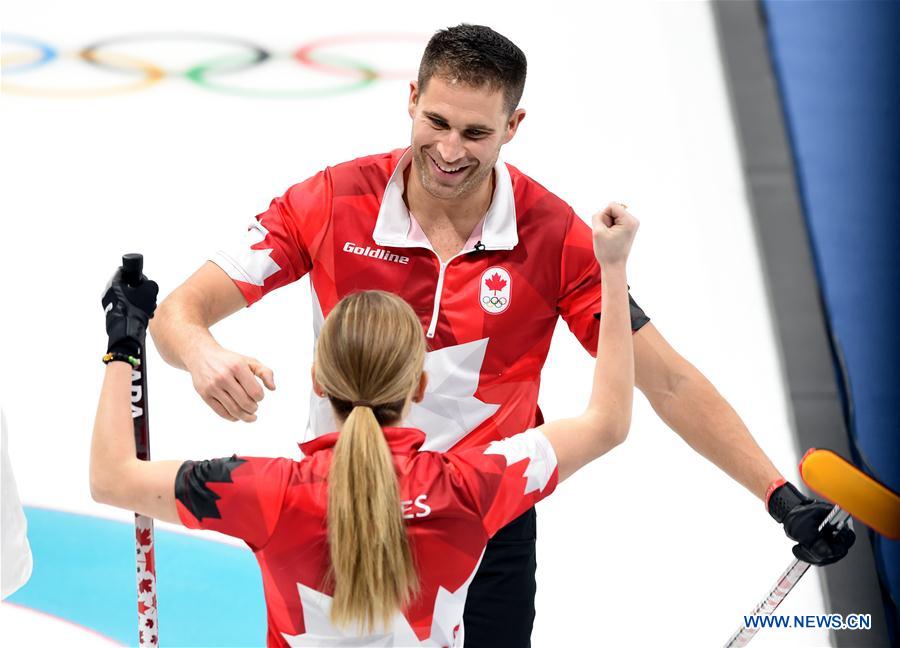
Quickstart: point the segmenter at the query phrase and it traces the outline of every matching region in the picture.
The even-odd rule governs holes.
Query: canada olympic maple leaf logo
[[[494,292],[495,296],[498,290],[499,291],[503,289],[507,284],[507,282],[501,278],[499,274],[495,272],[491,277],[485,280],[485,283],[488,289]]]
[[[482,274],[479,293],[479,302],[483,310],[491,314],[498,314],[503,312],[509,307],[511,292],[511,279],[508,270],[502,267],[493,267],[488,269]]]

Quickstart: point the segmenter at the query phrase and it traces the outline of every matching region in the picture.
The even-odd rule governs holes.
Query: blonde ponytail
[[[334,590],[331,618],[336,625],[346,626],[356,622],[362,631],[372,633],[377,626],[388,627],[393,616],[418,593],[418,580],[403,520],[398,483],[391,453],[380,426],[400,419],[404,404],[418,383],[424,360],[425,347],[421,324],[410,306],[398,297],[375,290],[353,294],[337,304],[324,323],[316,348],[316,378],[340,416],[345,416],[329,472],[327,521]]]
[[[379,623],[386,627],[396,610],[408,603],[417,584],[417,579],[403,521],[397,480],[390,451],[372,409],[360,405],[354,408],[344,423],[334,453],[329,478],[328,535],[336,587],[331,615],[334,622],[344,626],[355,620],[369,633]]]

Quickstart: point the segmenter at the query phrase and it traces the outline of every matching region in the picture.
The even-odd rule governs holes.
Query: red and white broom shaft
[[[795,558],[781,576],[765,598],[758,604],[750,616],[758,616],[771,615],[810,567],[810,563]],[[747,645],[757,632],[760,627],[743,624],[734,634],[725,645],[725,648],[739,648]],[[819,527],[821,529],[830,524],[834,526],[835,532],[843,527],[850,514],[835,506]]]
[[[152,518],[135,513],[136,569],[139,647],[155,647],[159,645],[158,630],[154,531]],[[146,356],[144,340],[140,343],[139,366],[132,369],[131,392],[131,408],[137,459],[150,461],[149,426],[149,414],[148,410]],[[142,276],[143,257],[139,254],[125,254],[122,261],[124,277],[129,284],[136,285]]]

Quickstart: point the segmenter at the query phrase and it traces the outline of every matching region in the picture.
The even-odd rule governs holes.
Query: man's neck
[[[452,228],[462,241],[467,240],[471,233],[485,215],[491,203],[495,183],[493,172],[474,193],[454,200],[437,199],[426,191],[413,171],[413,163],[410,164],[405,171],[405,183],[404,200],[411,214],[413,214],[425,234],[431,238],[431,234],[437,231],[446,231]]]

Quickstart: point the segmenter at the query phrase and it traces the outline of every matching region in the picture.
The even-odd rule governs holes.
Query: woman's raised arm
[[[560,481],[625,440],[631,421],[634,380],[634,365],[631,324],[626,273],[626,263],[639,223],[620,203],[613,203],[593,216],[593,242],[595,255],[601,268],[601,282],[602,300],[598,343],[591,395],[585,411],[577,417],[548,422],[539,428],[550,441],[557,456]]]

